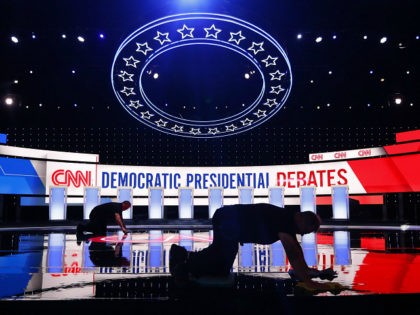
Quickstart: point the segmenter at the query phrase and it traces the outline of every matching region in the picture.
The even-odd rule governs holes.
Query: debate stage
[[[169,248],[174,243],[199,251],[213,240],[208,220],[180,220],[137,222],[131,220],[127,226],[132,232],[126,238],[112,225],[107,236],[90,238],[77,243],[73,222],[51,223],[40,226],[4,226],[0,229],[1,253],[0,259],[1,297],[0,303],[3,314],[44,313],[52,308],[58,313],[93,312],[103,313],[114,312],[140,312],[148,314],[257,314],[272,312],[280,314],[368,314],[406,314],[420,308],[420,226],[376,225],[350,225],[345,222],[326,222],[313,240],[299,239],[307,261],[320,269],[333,268],[337,273],[336,281],[347,288],[340,292],[310,292],[301,288],[289,275],[290,266],[280,242],[270,245],[245,244],[240,249],[232,270],[232,277],[223,281],[207,281],[203,284],[195,282],[185,288],[176,287],[169,272]]]

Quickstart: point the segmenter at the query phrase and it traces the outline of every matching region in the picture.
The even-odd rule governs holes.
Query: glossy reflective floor
[[[331,305],[337,304],[343,312],[354,306],[349,297],[358,296],[368,309],[375,300],[377,310],[389,311],[393,305],[409,309],[420,306],[420,253],[420,232],[417,227],[410,227],[406,230],[371,227],[352,229],[323,228],[317,235],[308,235],[300,239],[307,264],[322,269],[333,268],[338,276],[333,280],[348,288],[340,292],[327,292],[315,293],[302,290],[289,275],[290,266],[280,242],[270,245],[243,244],[240,249],[229,279],[196,283],[193,288],[179,288],[175,286],[169,272],[169,250],[172,243],[180,244],[190,250],[199,250],[207,246],[212,239],[212,230],[178,230],[170,229],[136,230],[132,226],[133,232],[126,236],[116,231],[110,231],[107,236],[90,238],[78,243],[73,229],[62,232],[45,229],[30,232],[9,230],[0,232],[0,300],[15,309],[29,301],[46,302],[92,301],[105,303],[118,300],[145,306],[157,313],[160,306],[166,305],[162,313],[169,309],[175,312],[174,305],[180,306],[179,313],[185,313],[185,307],[202,307],[201,312],[194,308],[191,313],[202,313],[225,299],[224,306],[233,308],[231,312],[247,312],[255,307],[255,311],[278,309],[285,313],[297,313],[324,301]],[[296,302],[303,298],[305,303]]]

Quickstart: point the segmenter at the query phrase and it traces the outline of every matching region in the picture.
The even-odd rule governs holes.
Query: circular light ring
[[[290,63],[283,49],[278,42],[267,33],[254,25],[245,21],[226,15],[207,13],[191,13],[168,16],[151,22],[138,29],[125,39],[116,52],[112,66],[111,75],[112,87],[117,98],[126,111],[135,118],[144,124],[159,131],[178,136],[198,138],[208,138],[228,136],[247,131],[263,123],[277,113],[285,103],[290,93],[292,85],[292,75]],[[153,103],[147,95],[142,84],[142,78],[147,66],[158,56],[162,55],[171,50],[189,45],[211,45],[231,50],[241,55],[253,64],[260,74],[262,82],[262,89],[251,104],[247,104],[236,113],[222,119],[212,120],[188,120],[167,113],[163,107]]]

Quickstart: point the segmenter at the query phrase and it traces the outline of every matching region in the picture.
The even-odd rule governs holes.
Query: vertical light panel
[[[100,188],[98,187],[85,187],[84,190],[83,219],[87,220],[92,209],[96,206],[100,204]]]
[[[332,200],[333,218],[336,219],[349,219],[349,205],[348,186],[342,186],[338,185],[336,186],[332,186]]]
[[[148,211],[149,219],[162,219],[163,217],[163,210],[164,192],[163,188],[159,187],[151,187],[150,189],[149,187],[148,202],[149,200]]]
[[[49,220],[65,220],[66,218],[66,211],[67,203],[66,205],[67,192],[67,188],[63,186],[52,186],[50,187],[49,198]]]
[[[163,266],[163,238],[162,231],[160,230],[150,230],[149,233],[149,252],[148,261],[149,259],[147,266],[150,267],[154,268],[158,268]]]
[[[334,231],[334,242],[335,264],[338,265],[350,265],[351,263],[350,240],[350,232],[346,231]]]
[[[125,257],[130,263],[131,266],[132,264],[132,258],[131,260],[132,246],[133,242],[132,241],[132,234],[124,235],[125,234],[121,231],[119,231],[118,234],[118,239],[121,240],[125,237],[121,251],[122,253],[122,257]]]
[[[62,273],[64,268],[64,263],[65,241],[65,233],[50,233],[48,236],[47,260],[47,273]]]
[[[317,261],[317,246],[316,233],[310,233],[308,234],[302,235],[302,248],[304,255],[306,263],[310,266],[316,266],[318,262]],[[316,186],[304,186],[300,188],[300,209],[303,213],[303,211],[311,211],[316,213]]]
[[[300,209],[302,212],[305,211],[311,211],[315,213],[316,213],[316,187],[314,186],[304,186],[300,187]]]
[[[90,257],[89,244],[85,243],[87,242],[82,242],[83,250],[83,267],[88,268],[94,267],[95,265],[92,261]]]
[[[223,188],[217,187],[211,187],[213,188],[209,188],[208,194],[209,204],[209,218],[213,217],[215,211],[223,206]]]
[[[244,243],[239,249],[239,267],[249,268],[253,266],[253,244],[249,243]],[[251,187],[239,187],[239,203],[242,204],[252,204],[253,202],[253,188]]]
[[[240,268],[244,268],[248,270],[254,266],[253,261],[253,244],[251,243],[245,243],[239,247],[239,255],[238,260],[239,266]]]
[[[269,187],[269,203],[279,207],[284,207],[284,187]]]
[[[178,191],[178,214],[180,219],[192,219],[193,217],[194,208],[193,203],[193,191],[191,188],[185,187],[181,187]]]
[[[179,230],[179,245],[185,248],[189,251],[192,251],[193,249],[193,234],[192,230]]]
[[[271,262],[270,266],[276,267],[277,266],[285,266],[286,264],[286,257],[284,248],[281,242],[279,241],[278,241],[270,245],[270,258]]]
[[[283,245],[280,241],[270,244],[270,266],[285,266],[286,262],[286,257]],[[280,187],[276,186],[277,187],[269,187],[269,203],[279,207],[284,208],[284,187]]]
[[[117,192],[117,198],[118,202],[128,201],[133,205],[133,189],[130,187],[118,187]],[[131,206],[130,208],[122,212],[123,216],[123,219],[132,219],[133,217],[133,206]]]
[[[253,188],[251,187],[239,187],[239,203],[242,204],[252,204],[253,202]]]

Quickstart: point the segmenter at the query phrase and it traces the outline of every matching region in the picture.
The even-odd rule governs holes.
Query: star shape
[[[144,43],[140,44],[141,43],[136,43],[137,47],[136,51],[138,52],[142,52],[146,56],[149,51],[153,51],[153,49],[149,47],[147,42]]]
[[[133,78],[134,74],[127,73],[126,71],[121,71],[121,74],[117,75],[123,79],[123,82],[128,81],[133,81],[132,76]]]
[[[232,124],[228,126],[225,126],[227,132],[228,131],[233,131],[239,127],[236,127],[236,126]]]
[[[166,127],[167,122],[168,123],[167,121],[162,121],[164,120],[160,119],[157,121],[154,122],[158,125],[156,126],[162,127]]]
[[[263,46],[264,42],[257,43],[253,42],[251,47],[247,49],[253,52],[255,56],[258,52],[260,52],[264,51],[264,50]]]
[[[271,108],[272,107],[278,105],[277,101],[275,100],[277,99],[267,99],[266,103],[262,104],[265,105]]]
[[[282,76],[286,75],[284,74],[286,73],[281,73],[278,69],[277,71],[273,73],[269,73],[271,77],[271,80],[281,80]]]
[[[140,61],[133,58],[135,57],[131,56],[128,58],[124,58],[122,59],[126,62],[126,66],[131,66],[137,68],[137,63],[141,62]]]
[[[142,103],[141,105],[139,100],[135,100],[137,101],[130,100],[130,102],[129,106],[134,108],[137,109],[138,109],[138,108],[143,106]]]
[[[242,126],[247,126],[251,124],[253,120],[251,120],[247,118],[245,120],[241,120],[241,123],[244,125]]]
[[[169,35],[168,31],[167,33],[162,33],[158,31],[157,32],[157,36],[153,38],[158,41],[159,41],[160,45],[162,45],[166,42],[171,42],[170,38],[169,40]]]
[[[208,128],[208,133],[211,134],[215,135],[216,134],[221,132],[217,129],[219,128]]]
[[[174,130],[174,132],[183,132],[183,126],[180,126],[176,125],[170,129]]]
[[[134,88],[124,87],[124,89],[119,91],[127,96],[131,95],[135,95],[134,91],[133,93]]]
[[[266,111],[264,110],[259,109],[256,113],[252,113],[255,115],[259,118],[264,117],[266,117]]]
[[[261,61],[263,62],[266,64],[266,68],[267,67],[271,65],[276,65],[276,59],[277,61],[278,57],[271,57],[270,55],[265,59]]]
[[[149,119],[153,116],[155,115],[152,114],[148,112],[150,111],[145,111],[147,112],[141,112],[142,117],[141,118],[145,119]]]
[[[200,128],[191,128],[189,132],[190,133],[194,135],[201,134]]]
[[[194,30],[194,28],[189,28],[184,24],[182,29],[178,29],[177,32],[178,32],[182,35],[182,39],[185,39],[187,37],[194,38],[193,34],[192,33]],[[187,31],[189,32],[186,32]]]
[[[230,38],[228,41],[230,42],[234,42],[238,45],[241,43],[239,42],[245,39],[245,38],[246,37],[242,36],[242,32],[241,30],[236,33],[230,32],[231,37]]]
[[[209,28],[204,28],[204,29],[206,32],[206,38],[212,37],[216,39],[217,39],[218,33],[219,33],[223,30],[219,29],[217,29],[214,24]]]
[[[271,89],[270,93],[274,93],[278,95],[281,92],[285,90],[285,89],[282,88],[281,85],[277,85],[279,86],[272,86]]]

